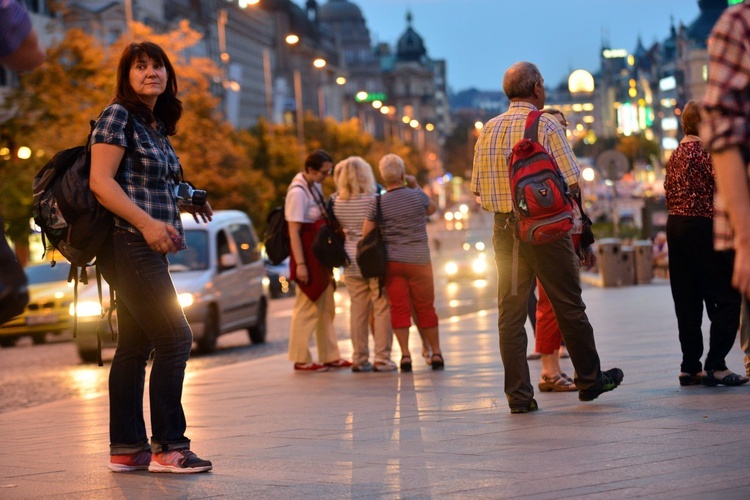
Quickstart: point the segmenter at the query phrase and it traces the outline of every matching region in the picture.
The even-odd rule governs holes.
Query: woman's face
[[[130,72],[129,78],[131,86],[141,100],[153,109],[157,99],[166,89],[168,77],[167,70],[163,64],[152,59],[144,54],[142,54],[134,60]]]

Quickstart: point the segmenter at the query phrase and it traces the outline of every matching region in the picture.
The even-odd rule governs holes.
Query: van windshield
[[[208,259],[209,255],[208,246],[208,235],[207,231],[199,230],[185,230],[185,237],[188,248],[175,254],[168,254],[169,268],[172,273],[189,271],[204,270],[208,269]]]

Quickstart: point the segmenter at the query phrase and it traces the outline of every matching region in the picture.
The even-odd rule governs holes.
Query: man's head
[[[544,81],[536,65],[528,62],[517,62],[506,70],[503,81],[503,90],[510,101],[522,101],[530,103],[534,105],[539,109],[543,109],[546,99],[546,93],[544,87]]]

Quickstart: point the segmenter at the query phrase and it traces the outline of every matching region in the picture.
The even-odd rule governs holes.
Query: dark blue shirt
[[[131,141],[132,152],[125,154],[125,163],[120,168],[115,178],[132,201],[155,219],[172,225],[177,229],[184,241],[180,212],[174,192],[174,187],[180,176],[180,164],[163,126],[159,124],[156,129],[142,123],[138,117],[133,114],[133,128],[134,136]],[[116,145],[128,149],[128,140],[125,132],[128,116],[127,108],[119,104],[111,104],[102,113],[98,119],[92,134],[92,144],[101,143]],[[115,216],[115,226],[140,234],[139,230],[125,220]]]

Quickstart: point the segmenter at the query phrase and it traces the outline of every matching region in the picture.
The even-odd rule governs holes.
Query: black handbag
[[[27,277],[6,240],[5,236],[3,219],[0,216],[0,324],[4,323],[23,312],[28,302],[29,298],[27,286]]]
[[[334,215],[332,210],[328,210],[314,186],[311,190],[316,201],[320,207],[321,211],[325,220],[325,224],[321,225],[312,242],[312,251],[316,257],[325,268],[335,268],[350,265],[350,260],[344,248],[344,232]]]
[[[377,195],[376,228],[371,231],[358,242],[357,248],[356,260],[363,278],[378,278],[381,291],[385,281],[387,266],[387,253],[385,241],[383,237],[381,228],[382,222],[382,216],[380,202],[381,196]]]

